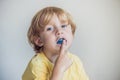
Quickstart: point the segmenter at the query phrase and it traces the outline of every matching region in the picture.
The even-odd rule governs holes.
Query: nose
[[[59,29],[57,29],[56,34],[56,36],[60,36],[63,35],[63,30]]]

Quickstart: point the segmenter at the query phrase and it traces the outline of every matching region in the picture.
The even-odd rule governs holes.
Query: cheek
[[[50,34],[44,33],[40,36],[42,36],[42,40],[45,42],[48,41],[48,40],[50,36],[48,35]]]
[[[42,37],[42,41],[45,45],[47,41],[48,43],[48,39],[47,36],[43,35]]]
[[[72,33],[69,33],[66,35],[69,43],[71,43],[73,41],[73,37]]]
[[[45,36],[44,39],[44,43],[50,44],[54,42],[54,37],[50,35],[49,36]]]
[[[69,38],[70,42],[71,44],[73,40],[73,38],[72,34]]]
[[[67,33],[69,37],[69,38],[73,38],[73,35],[71,29],[67,31]]]
[[[72,34],[72,31],[71,26],[68,26],[67,31],[66,29],[67,33]]]

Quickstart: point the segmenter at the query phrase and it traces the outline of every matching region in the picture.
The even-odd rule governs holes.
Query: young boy
[[[46,7],[41,10],[34,16],[30,27],[28,33],[28,38],[30,43],[33,47],[36,52],[35,56],[32,58],[27,67],[22,77],[22,80],[88,80],[88,78],[78,57],[69,52],[68,50],[72,43],[76,27],[69,13],[68,13],[62,9],[57,7]]]

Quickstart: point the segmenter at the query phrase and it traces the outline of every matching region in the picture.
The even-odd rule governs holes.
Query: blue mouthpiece
[[[62,44],[64,39],[65,38],[60,38],[57,42],[57,44]]]

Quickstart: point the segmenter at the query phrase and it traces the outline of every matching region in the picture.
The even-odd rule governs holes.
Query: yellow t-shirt
[[[31,60],[28,65],[22,77],[22,80],[49,80],[52,73],[52,72],[54,65],[54,64],[50,62],[44,54],[45,53],[40,52],[42,53],[37,53]],[[73,62],[73,63],[64,73],[63,79],[61,80],[89,80],[88,77],[85,72],[83,68],[82,64],[77,56],[74,55],[70,53],[67,53],[70,58]]]

